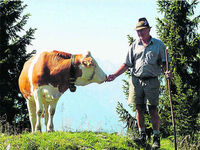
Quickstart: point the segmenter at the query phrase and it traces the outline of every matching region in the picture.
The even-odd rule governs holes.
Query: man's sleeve
[[[134,66],[133,65],[133,46],[131,46],[127,54],[124,64],[125,64],[130,67]]]

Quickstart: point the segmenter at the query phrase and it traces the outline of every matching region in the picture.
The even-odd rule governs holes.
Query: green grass
[[[165,149],[168,150],[174,150],[174,143],[173,143],[168,139],[162,139],[161,142],[161,148],[163,148],[163,150]]]
[[[7,147],[10,147],[10,150],[51,150],[82,149],[95,149],[100,150],[104,149],[109,150],[127,150],[136,149],[137,146],[126,136],[120,136],[116,134],[99,133],[89,132],[54,132],[52,133],[26,133],[19,135],[15,135],[9,136],[4,134],[0,134],[0,149],[2,150],[6,150]],[[172,145],[173,145],[169,140],[165,139],[161,141],[161,150],[169,150],[173,149]]]

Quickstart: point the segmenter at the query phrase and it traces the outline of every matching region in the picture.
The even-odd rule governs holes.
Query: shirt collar
[[[151,38],[148,44],[149,45],[153,44],[154,40],[154,37],[153,39],[151,35],[150,38]],[[139,40],[138,44],[140,45],[144,45],[143,44],[140,39]]]

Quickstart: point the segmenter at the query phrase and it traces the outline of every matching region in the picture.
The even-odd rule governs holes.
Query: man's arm
[[[112,74],[107,77],[106,82],[108,82],[112,81],[120,75],[124,73],[128,68],[129,67],[125,64],[122,64],[116,72]]]

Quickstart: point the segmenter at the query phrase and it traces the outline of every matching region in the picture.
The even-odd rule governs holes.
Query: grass
[[[162,139],[161,142],[161,147],[163,147],[163,150],[165,149],[168,150],[174,150],[174,143],[173,143],[168,139]]]
[[[105,150],[126,150],[137,149],[135,143],[133,143],[131,139],[126,136],[121,136],[113,133],[113,134],[104,133],[84,132],[55,132],[51,133],[26,133],[18,135],[13,135],[9,136],[5,134],[0,134],[0,149],[3,150],[8,150],[6,149],[15,150],[64,150],[68,149],[71,150],[86,149],[90,150],[91,149],[100,150],[104,149]],[[173,145],[169,140],[165,139],[161,141],[161,150],[171,150],[173,149],[172,145]]]

